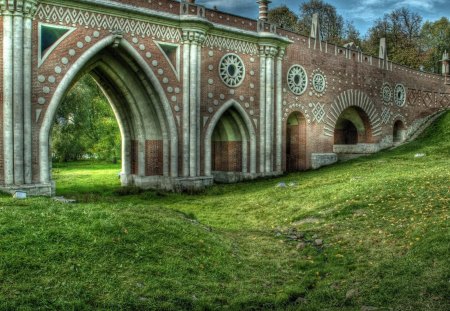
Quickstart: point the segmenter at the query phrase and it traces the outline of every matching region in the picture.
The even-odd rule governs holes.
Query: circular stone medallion
[[[397,84],[394,91],[394,99],[395,103],[398,107],[402,107],[405,105],[406,101],[406,91],[405,87],[401,84]]]
[[[294,65],[289,69],[288,73],[287,78],[289,89],[296,95],[300,95],[304,93],[307,87],[308,80],[307,79],[307,75],[305,70],[302,66],[298,65]]]
[[[240,57],[235,54],[227,54],[221,59],[219,67],[219,73],[220,77],[225,84],[230,87],[238,87],[243,81],[245,77],[245,68],[243,62]]]

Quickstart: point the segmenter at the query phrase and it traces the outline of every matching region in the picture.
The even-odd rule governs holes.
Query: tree
[[[68,93],[58,110],[56,115],[52,132],[52,150],[54,159],[58,161],[70,161],[79,160],[86,156],[109,161],[115,162],[120,155],[120,132],[113,112],[107,100],[94,80],[91,76],[86,75],[77,82]]]
[[[389,59],[394,62],[414,68],[419,69],[423,61],[423,54],[419,48],[420,38],[420,32],[422,24],[422,16],[403,7],[395,10],[388,14],[385,14],[383,18],[376,21],[373,27],[369,29],[368,36],[363,46],[365,51],[371,54],[378,55],[379,39],[385,37],[387,42],[388,54]]]
[[[299,23],[302,30],[307,32],[311,28],[312,18],[313,14],[318,13],[321,30],[321,34],[322,40],[337,44],[342,44],[342,40],[344,33],[344,20],[342,16],[338,14],[335,7],[320,0],[310,0],[307,2],[303,2],[300,6],[300,14]]]
[[[346,22],[344,32],[344,39],[346,42],[344,43],[348,43],[353,42],[358,46],[361,46],[361,40],[360,33],[356,28],[352,22]]]
[[[439,62],[441,59],[444,51],[450,51],[450,21],[446,17],[442,17],[442,18],[434,22],[425,22],[421,30],[421,48],[424,54],[424,69],[428,71],[436,72],[436,73],[441,71],[441,66]]]
[[[286,6],[282,6],[269,10],[268,15],[268,21],[271,23],[276,25],[280,27],[291,31],[296,32],[300,31],[298,21],[298,16],[293,12]]]

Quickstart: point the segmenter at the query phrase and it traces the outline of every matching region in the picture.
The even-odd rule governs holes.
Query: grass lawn
[[[119,166],[90,163],[55,165],[54,175],[58,185],[58,194],[77,199],[78,204],[62,204],[46,198],[35,198],[19,201],[0,195],[0,310],[82,310],[101,309],[176,310],[187,309],[202,310],[219,309],[242,310],[376,310],[450,310],[450,113],[447,113],[418,140],[394,150],[314,171],[292,174],[276,179],[231,185],[217,185],[200,195],[170,194],[152,191],[124,195],[119,189],[117,175]],[[275,187],[280,181],[288,185],[284,188]],[[425,157],[414,157],[419,153],[425,153]]]

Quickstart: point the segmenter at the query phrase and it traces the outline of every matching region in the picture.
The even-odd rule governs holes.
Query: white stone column
[[[200,176],[201,172],[201,125],[202,127],[201,118],[201,111],[200,107],[201,101],[201,76],[202,78],[201,71],[202,66],[201,47],[201,42],[202,44],[204,38],[202,39],[201,37],[201,39],[198,46],[198,54],[197,58],[198,62],[197,69],[197,78],[198,82],[197,87],[197,95],[198,99],[197,110],[197,135],[196,133],[197,139],[197,151],[196,155],[197,163],[197,176]]]
[[[276,161],[275,165],[277,173],[282,171],[282,146],[283,142],[282,133],[282,76],[283,78],[282,63],[285,52],[285,48],[280,48],[277,59],[276,80]]]
[[[14,139],[13,96],[13,19],[12,12],[5,10],[2,12],[3,18],[3,130],[4,174],[5,184],[10,185],[14,184]]]
[[[274,109],[275,105],[274,96],[274,58],[277,53],[277,49],[274,47],[267,47],[266,50],[266,106],[265,129],[265,172],[268,173],[273,171],[273,151],[274,139],[273,141],[274,133]]]
[[[37,8],[37,0],[24,0],[20,1],[0,1],[3,18],[3,97],[4,149],[5,185],[21,185],[32,182],[32,134],[31,119],[32,114],[31,105],[32,83],[32,20]]]
[[[31,103],[32,99],[32,15],[34,11],[27,13],[24,20],[24,174],[26,184],[32,184],[32,107]]]
[[[24,61],[24,49],[23,45],[24,41],[23,32],[23,15],[22,11],[16,11],[13,16],[13,68],[13,83],[14,87],[13,96],[14,135],[14,184],[19,185],[24,184],[24,121],[24,73],[23,69]]]
[[[201,45],[205,38],[204,32],[200,30],[194,30],[191,29],[182,31],[185,44],[183,54],[184,60],[183,70],[186,70],[183,74],[184,95],[183,102],[183,150],[183,176],[195,177],[200,175],[200,103],[201,81]]]
[[[189,109],[190,113],[190,147],[189,151],[190,155],[189,168],[189,176],[193,177],[197,176],[197,128],[198,124],[197,107],[198,102],[197,85],[198,81],[197,80],[198,54],[197,50],[198,48],[198,44],[195,40],[191,42],[190,59],[190,105]]]
[[[183,169],[182,176],[186,177],[189,176],[190,135],[190,95],[190,42],[188,37],[188,33],[184,33],[183,56],[183,117],[182,126],[183,148],[183,153],[182,157],[183,161],[182,165]]]
[[[265,173],[265,162],[266,158],[265,155],[266,125],[265,127],[266,119],[266,57],[265,48],[263,45],[260,49],[260,124],[259,128],[260,134],[260,141],[259,145],[260,147],[259,151],[260,173]]]

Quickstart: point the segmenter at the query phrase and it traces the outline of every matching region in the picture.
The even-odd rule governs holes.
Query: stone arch
[[[304,114],[298,111],[293,111],[288,115],[286,122],[286,133],[285,138],[286,150],[285,154],[286,166],[286,171],[291,172],[302,170],[306,169],[307,161],[306,152],[306,137],[307,123]]]
[[[57,110],[67,92],[80,76],[90,71],[109,99],[120,127],[123,141],[122,162],[124,174],[128,176],[123,183],[127,183],[133,172],[131,156],[134,147],[136,154],[136,159],[139,163],[139,171],[134,172],[140,176],[146,176],[146,159],[145,152],[152,142],[151,137],[162,138],[162,147],[158,145],[155,149],[162,150],[163,166],[159,175],[174,177],[178,176],[178,132],[169,102],[157,78],[146,62],[130,44],[119,36],[114,34],[99,41],[77,59],[67,71],[53,94],[43,119],[39,134],[39,145],[40,181],[44,184],[49,184],[51,180],[50,174],[49,141],[53,121]],[[126,110],[116,103],[123,101],[129,106]],[[126,81],[123,75],[128,73],[131,77],[130,81]],[[137,143],[129,140],[131,136],[140,139]],[[112,50],[120,61],[111,56]],[[148,126],[148,121],[152,121],[157,124]],[[110,92],[106,90],[116,90]]]
[[[205,133],[205,138],[204,142],[205,146],[204,160],[205,174],[207,176],[212,176],[212,137],[218,123],[225,113],[229,112],[231,117],[238,127],[239,133],[242,138],[243,151],[245,151],[247,143],[249,143],[249,150],[247,152],[243,152],[242,171],[245,170],[251,174],[256,174],[256,134],[251,120],[240,104],[234,100],[229,100],[217,111],[210,121]],[[245,161],[245,154],[249,155],[249,161]],[[245,164],[249,162],[249,167]]]
[[[361,108],[354,106],[352,106],[345,109],[340,115],[336,122],[334,136],[334,144],[341,145],[349,145],[361,143],[370,143],[372,139],[372,131],[370,123],[369,118],[365,112]]]
[[[330,108],[327,118],[325,122],[325,127],[324,134],[330,137],[334,137],[335,129],[338,120],[341,114],[348,108],[353,107],[357,107],[361,109],[368,117],[370,123],[370,127],[372,131],[372,136],[380,136],[382,133],[381,122],[380,118],[375,106],[369,97],[363,92],[359,90],[349,90],[340,94],[333,103]]]

